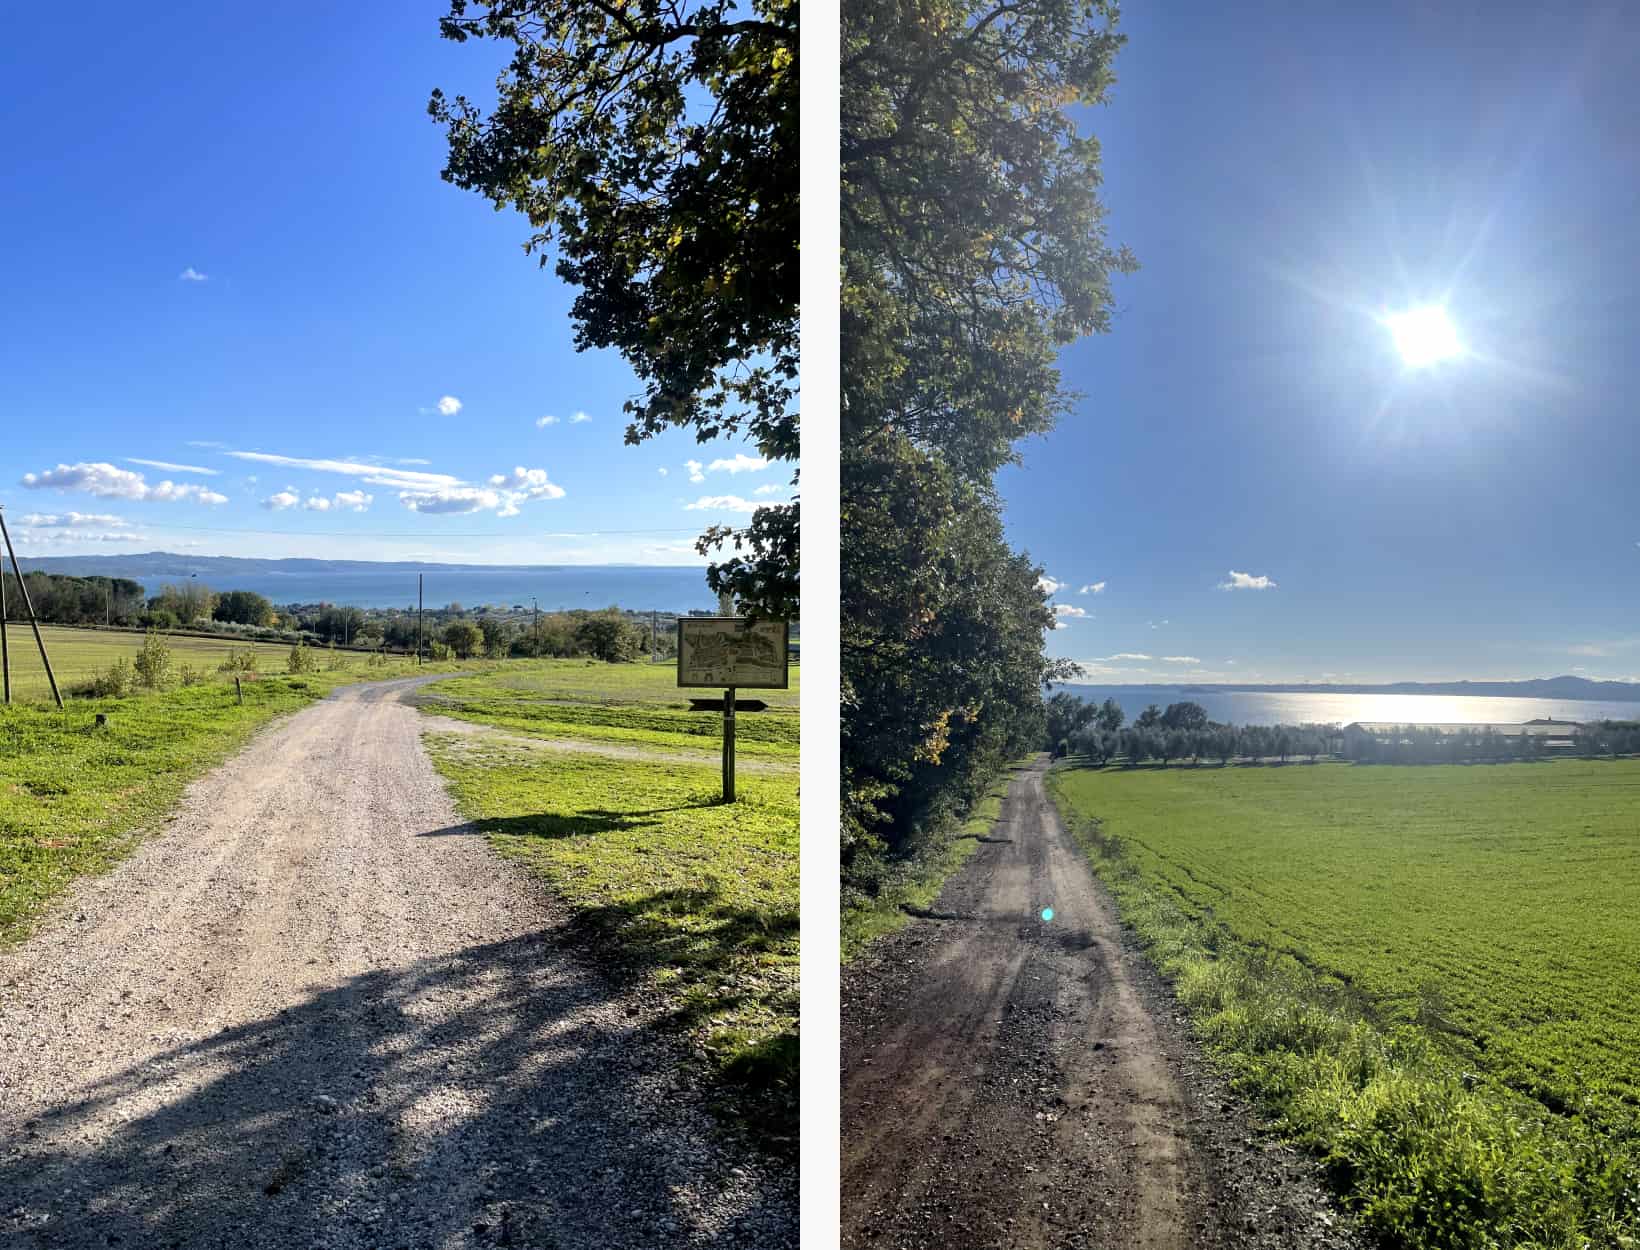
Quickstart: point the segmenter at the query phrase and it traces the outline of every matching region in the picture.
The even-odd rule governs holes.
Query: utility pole
[[[657,663],[659,659],[658,628],[658,610],[652,609],[652,627],[651,631],[652,653],[652,663]]]
[[[14,573],[19,586],[53,694],[59,710],[63,709],[63,701],[55,679],[26,584],[24,580],[5,524],[2,505],[0,505],[0,537],[3,537],[6,550],[10,557]]]
[[[0,672],[3,672],[4,704],[11,704],[11,685],[9,663],[9,649],[6,628],[7,612],[4,565],[0,561]]]
[[[423,593],[423,575],[418,572],[418,617],[417,640],[417,655],[418,667],[422,662],[423,638],[423,612],[424,608]]]
[[[539,638],[539,617],[538,602],[536,597],[532,596],[532,605],[534,640],[533,654],[534,658],[539,658],[540,643]]]

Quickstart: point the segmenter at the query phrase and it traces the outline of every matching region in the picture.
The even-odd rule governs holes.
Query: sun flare
[[[1460,355],[1463,350],[1456,331],[1444,308],[1432,305],[1389,316],[1384,319],[1406,364],[1414,368],[1422,367]]]

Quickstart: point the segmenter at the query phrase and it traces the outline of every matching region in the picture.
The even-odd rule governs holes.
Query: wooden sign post
[[[715,617],[687,617],[678,619],[678,687],[722,687],[723,744],[722,789],[724,803],[735,802],[735,744],[737,689],[789,689],[788,622],[781,620],[755,620],[726,615]],[[697,710],[718,710],[718,700],[691,700]],[[749,700],[738,703],[738,710],[762,710],[762,704]]]

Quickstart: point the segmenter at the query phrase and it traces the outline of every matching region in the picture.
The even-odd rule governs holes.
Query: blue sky
[[[1640,33],[1619,7],[1428,4],[1208,5],[1130,4],[1113,102],[1084,116],[1102,141],[1112,240],[1132,246],[1144,269],[1118,282],[1115,332],[1064,352],[1064,379],[1086,399],[1000,478],[1010,536],[1061,582],[1052,652],[1085,661],[1095,681],[1509,678],[1567,673],[1640,680],[1640,229]],[[1408,369],[1380,316],[1443,302],[1466,351],[1431,368]]]
[[[6,160],[0,163],[0,198],[6,205],[7,300],[0,304],[7,412],[0,420],[0,497],[23,556],[165,549],[207,554],[562,563],[703,564],[691,541],[706,524],[744,522],[749,505],[787,497],[790,468],[758,467],[755,448],[676,434],[626,448],[621,404],[640,388],[616,353],[574,353],[568,311],[573,292],[521,253],[528,223],[440,180],[445,140],[424,109],[434,86],[486,100],[506,52],[500,45],[438,39],[442,4],[417,0],[326,9],[173,3],[132,15],[128,6],[28,6],[9,19],[0,51]]]

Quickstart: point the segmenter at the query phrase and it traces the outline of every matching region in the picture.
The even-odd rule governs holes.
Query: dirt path
[[[1313,1165],[1252,1130],[1247,1113],[1205,1069],[1164,987],[1125,941],[1110,904],[1043,791],[1044,757],[1015,776],[994,831],[934,904],[933,919],[916,920],[845,971],[842,996],[842,1244],[846,1247],[945,1247],[953,1250],[1066,1247],[1128,1248],[1354,1246],[1315,1184]]]
[[[36,937],[0,957],[0,1243],[26,1247],[599,1247],[795,1245],[795,1182],[717,1128],[679,1067],[674,1043],[657,1032],[664,1005],[614,985],[564,949],[565,916],[521,872],[497,859],[457,816],[419,744],[420,715],[399,698],[423,678],[347,689],[264,732],[237,758],[194,785],[170,826],[107,876],[82,883]]]
[[[721,764],[721,755],[716,752],[669,750],[601,740],[572,738],[544,738],[514,733],[484,724],[423,711],[422,724],[431,732],[451,734],[471,739],[480,746],[494,744],[524,752],[594,754],[640,762],[675,763],[715,766]],[[772,774],[791,774],[799,771],[797,762],[756,760],[742,756],[736,759],[737,773]]]

